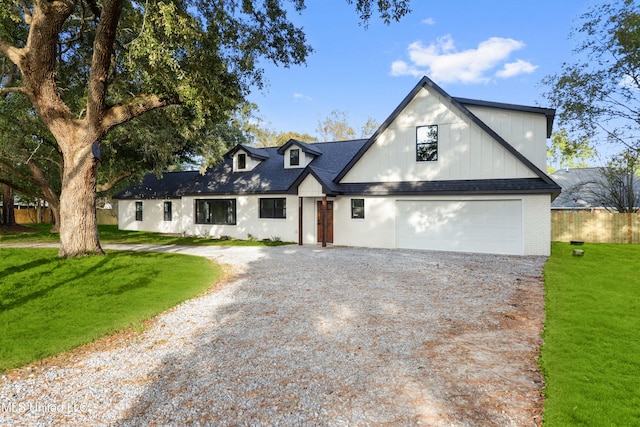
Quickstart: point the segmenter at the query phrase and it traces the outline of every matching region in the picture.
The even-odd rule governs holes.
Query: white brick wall
[[[524,255],[537,255],[550,256],[551,222],[550,195],[531,195],[523,197],[524,236]]]

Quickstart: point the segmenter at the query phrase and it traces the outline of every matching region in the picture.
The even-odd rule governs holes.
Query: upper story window
[[[438,125],[429,125],[427,126],[420,126],[416,128],[416,161],[438,161]]]
[[[246,154],[242,153],[239,153],[237,157],[237,169],[241,170],[242,169],[246,169]]]
[[[279,218],[283,219],[286,218],[286,198],[259,198],[259,204],[260,218]]]
[[[290,166],[296,166],[300,165],[300,149],[291,149],[290,152]]]

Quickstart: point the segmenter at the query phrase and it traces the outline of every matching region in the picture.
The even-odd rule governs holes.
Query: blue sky
[[[265,66],[265,76],[268,84],[264,91],[255,91],[249,98],[258,105],[263,127],[282,132],[293,131],[315,135],[319,120],[326,118],[333,109],[345,112],[356,132],[370,117],[381,124],[415,85],[423,75],[427,75],[452,96],[526,105],[550,107],[543,97],[544,88],[541,81],[544,77],[559,71],[563,62],[570,59],[575,44],[569,37],[570,31],[595,0],[455,0],[446,2],[433,0],[411,0],[412,12],[399,22],[386,25],[378,19],[372,19],[368,28],[361,26],[354,7],[343,0],[307,0],[307,7],[301,15],[293,14],[290,19],[303,27],[314,52],[309,57],[306,65],[288,68]]]

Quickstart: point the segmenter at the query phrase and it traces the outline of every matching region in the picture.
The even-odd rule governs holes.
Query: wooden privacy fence
[[[640,243],[640,213],[627,214],[603,212],[557,211],[551,211],[551,241],[567,242],[577,240],[594,243]]]
[[[21,224],[38,223],[38,213],[36,209],[32,208],[28,208],[26,209],[15,209],[14,211],[16,223]],[[98,224],[107,225],[118,225],[118,220],[117,211],[112,209],[96,209]],[[44,223],[51,223],[51,215],[49,209],[44,209]]]
[[[42,209],[41,212],[42,213],[41,218],[39,218],[40,214],[37,209],[33,208],[22,208],[18,209],[14,209],[14,214],[16,223],[21,224],[36,223],[41,222],[50,223],[52,219],[51,218],[51,213],[49,209]]]

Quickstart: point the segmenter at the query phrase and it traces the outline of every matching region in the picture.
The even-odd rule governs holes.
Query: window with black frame
[[[351,199],[351,218],[362,219],[364,219],[365,215],[364,199]]]
[[[136,221],[142,221],[143,219],[143,202],[141,201],[136,201],[135,204],[135,217]]]
[[[237,157],[237,167],[239,170],[242,169],[246,169],[246,154],[242,153],[239,153]]]
[[[236,225],[236,199],[199,199],[195,201],[196,207],[196,224],[202,224],[231,225]]]
[[[300,163],[300,150],[298,149],[291,149],[290,152],[290,165],[293,166],[298,166]]]
[[[438,125],[429,125],[427,126],[420,126],[416,128],[416,161],[438,161]]]
[[[277,218],[282,219],[286,218],[286,198],[259,198],[259,204],[260,218]]]
[[[172,221],[172,202],[170,201],[165,201],[164,204],[164,221]]]

